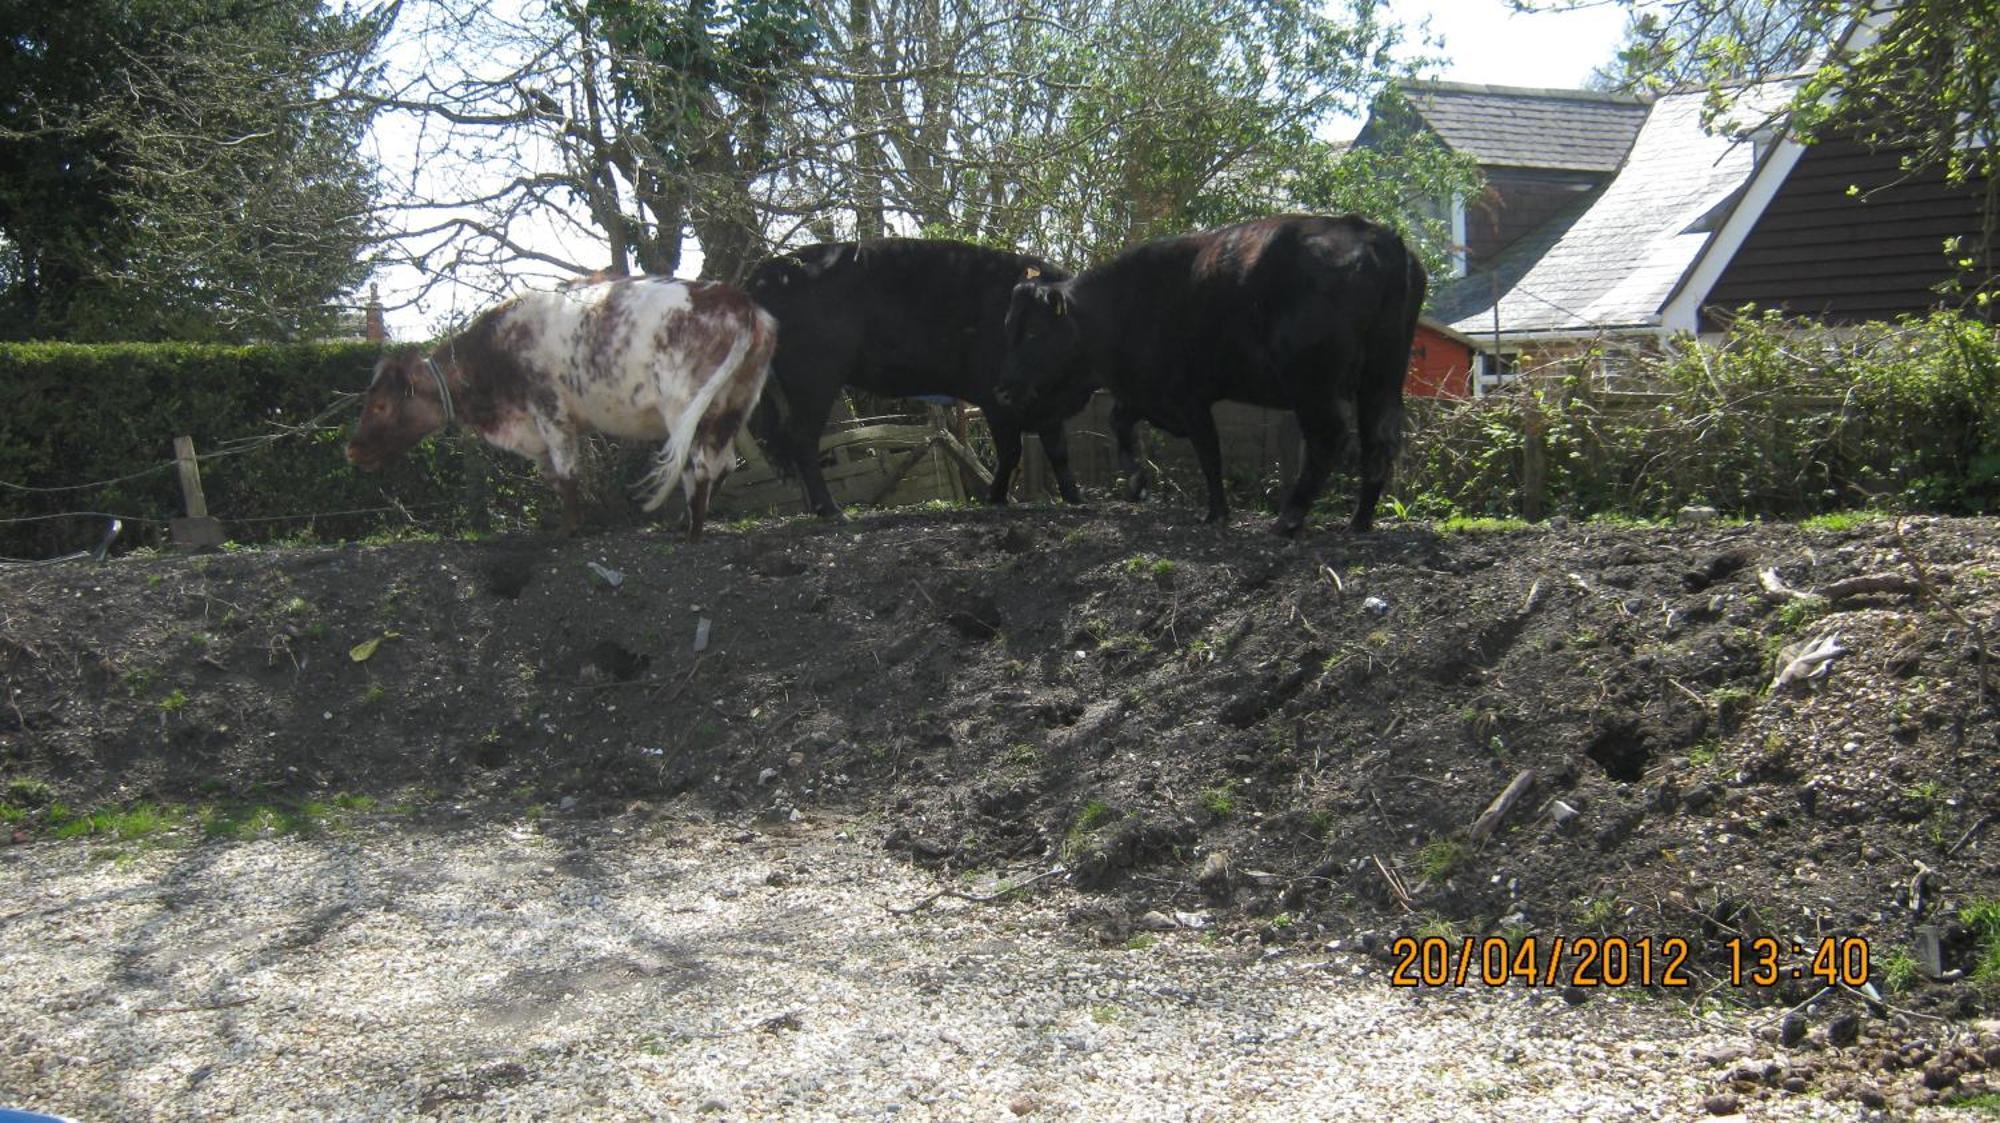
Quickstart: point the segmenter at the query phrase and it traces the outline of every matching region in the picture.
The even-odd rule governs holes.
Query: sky
[[[1594,68],[1611,60],[1627,19],[1627,8],[1610,0],[1581,0],[1585,5],[1569,11],[1528,14],[1514,12],[1507,0],[1389,0],[1394,17],[1409,27],[1409,39],[1416,42],[1422,25],[1443,44],[1433,52],[1447,60],[1431,77],[1460,82],[1550,88],[1580,88]],[[388,322],[392,338],[420,339],[440,328],[452,313],[446,286],[419,307],[399,308],[402,294],[415,286],[414,275],[399,269],[384,269],[377,278],[389,309]],[[1332,139],[1349,139],[1362,127],[1359,118],[1330,122],[1324,135]],[[379,151],[394,173],[396,144],[389,138],[378,138]],[[699,266],[699,250],[691,244],[682,268],[690,277]],[[459,314],[475,312],[486,299],[479,296]]]

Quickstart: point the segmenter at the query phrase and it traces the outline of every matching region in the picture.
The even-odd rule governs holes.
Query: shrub
[[[505,518],[530,518],[546,493],[524,461],[487,451],[481,441],[462,435],[428,441],[377,477],[360,474],[345,462],[342,444],[359,408],[347,396],[365,386],[379,350],[363,343],[232,346],[169,344],[90,345],[30,343],[0,345],[0,384],[9,387],[10,409],[0,413],[0,482],[17,486],[0,488],[0,555],[39,558],[77,548],[96,538],[100,523],[73,513],[104,512],[129,518],[124,544],[163,541],[167,521],[183,511],[172,455],[173,438],[189,434],[204,459],[201,476],[209,507],[236,541],[363,536],[410,523],[404,510],[421,514],[428,528],[452,531],[481,528],[491,507]],[[299,428],[324,412],[325,417],[309,429]]]
[[[1434,512],[1497,516],[1521,511],[1528,446],[1536,441],[1544,452],[1544,509],[1586,516],[1603,513],[1659,518],[1690,504],[1709,504],[1735,516],[1797,518],[1862,507],[1970,514],[2000,511],[2000,346],[1990,325],[1942,310],[1923,317],[1839,329],[1756,314],[1742,315],[1721,345],[1682,343],[1647,353],[1594,349],[1544,362],[1520,382],[1482,400],[1467,402],[1412,401],[1413,427],[1395,491]]]

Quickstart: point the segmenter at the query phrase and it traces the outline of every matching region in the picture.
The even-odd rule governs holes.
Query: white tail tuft
[[[730,383],[757,335],[754,330],[739,333],[728,354],[672,426],[668,441],[656,459],[655,466],[638,484],[639,491],[651,490],[643,509],[650,512],[661,506],[688,468],[697,429],[715,399]]]

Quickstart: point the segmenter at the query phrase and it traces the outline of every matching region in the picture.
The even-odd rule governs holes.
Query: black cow
[[[1031,408],[1046,395],[1066,400],[1078,386],[1098,381],[1117,398],[1112,420],[1131,497],[1142,497],[1145,481],[1134,450],[1134,425],[1142,419],[1193,442],[1206,477],[1209,523],[1227,518],[1213,405],[1224,399],[1295,411],[1305,438],[1307,455],[1273,530],[1297,535],[1345,440],[1344,404],[1356,413],[1363,481],[1351,527],[1366,532],[1401,445],[1403,383],[1427,280],[1424,269],[1395,232],[1358,217],[1281,216],[1143,244],[1066,282],[1032,278],[1014,288],[1007,317],[1009,353],[1000,396],[1018,407]]]
[[[811,507],[825,517],[839,514],[820,471],[817,450],[831,407],[843,384],[890,396],[948,395],[980,406],[990,426],[998,461],[989,501],[1002,505],[1020,456],[1023,431],[1038,431],[1064,500],[1075,504],[1080,498],[1069,467],[1061,421],[1084,407],[1092,390],[1087,380],[1039,398],[1032,413],[1003,405],[994,393],[1005,355],[1003,324],[1011,288],[1027,274],[1060,279],[1068,274],[1032,257],[943,240],[887,239],[818,245],[768,259],[755,267],[744,288],[779,321],[779,344],[765,395],[749,425],[780,467],[801,475]]]

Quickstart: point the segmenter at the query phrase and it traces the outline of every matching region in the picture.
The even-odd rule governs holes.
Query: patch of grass
[[[1733,728],[1736,723],[1755,701],[1756,693],[1747,687],[1731,685],[1717,688],[1709,692],[1707,699],[1715,714],[1718,724],[1725,729]]]
[[[1308,830],[1315,838],[1326,838],[1332,831],[1336,822],[1335,817],[1331,811],[1321,809],[1311,812],[1306,817],[1306,825]]]
[[[1441,914],[1427,914],[1411,933],[1418,940],[1438,939],[1455,944],[1461,940],[1460,931],[1456,923]]]
[[[1236,783],[1233,779],[1219,786],[1203,789],[1198,798],[1203,808],[1218,820],[1230,819],[1237,811]]]
[[[1175,573],[1176,563],[1171,560],[1147,554],[1137,554],[1126,559],[1118,565],[1118,570],[1128,577],[1137,577],[1150,576],[1157,580],[1163,580]]]
[[[204,836],[245,841],[268,837],[306,834],[317,824],[297,808],[278,804],[256,803],[232,803],[204,806],[197,814]]]
[[[1720,745],[1713,739],[1705,739],[1690,747],[1688,752],[1690,765],[1698,769],[1705,769],[1715,764],[1720,755]]]
[[[300,616],[312,613],[312,605],[303,596],[295,595],[284,602],[279,609],[281,614],[289,616]]]
[[[1960,921],[1974,930],[1978,944],[1978,959],[1972,971],[1972,977],[1982,981],[2000,980],[2000,898],[1979,898],[1963,907],[1960,914]]]
[[[1463,866],[1470,855],[1468,847],[1460,840],[1448,837],[1439,837],[1426,844],[1418,853],[1418,868],[1425,879],[1432,882],[1442,882]]]
[[[1799,523],[1802,529],[1821,532],[1841,532],[1855,529],[1873,522],[1893,520],[1896,516],[1892,513],[1873,509],[1831,512],[1806,518]]]
[[[1781,632],[1798,632],[1825,616],[1831,607],[1829,602],[1822,597],[1808,595],[1795,598],[1779,606],[1775,618]]]
[[[51,804],[49,811],[49,819],[54,837],[61,839],[88,837],[102,837],[124,842],[141,842],[157,838],[179,824],[179,816],[150,803],[141,803],[125,809],[103,808],[80,815],[71,815],[59,804]]]
[[[8,802],[30,808],[46,806],[52,802],[54,797],[53,791],[47,783],[37,778],[27,777],[18,777],[8,781],[5,789]]]
[[[1918,783],[1904,790],[1904,796],[1926,803],[1938,803],[1943,797],[1944,790],[1942,784],[1934,780]]]
[[[1091,799],[1084,804],[1070,830],[1066,833],[1061,849],[1061,857],[1064,862],[1071,862],[1090,845],[1090,836],[1096,831],[1120,818],[1120,813],[1101,800]]]
[[[129,695],[136,698],[149,693],[158,681],[158,672],[150,669],[133,669],[124,674],[122,681]]]
[[[1157,945],[1161,941],[1157,935],[1149,933],[1141,933],[1133,936],[1127,940],[1123,946],[1127,951],[1141,951],[1149,949]]]
[[[1950,1101],[1949,1107],[1963,1109],[1994,1118],[2000,1118],[2000,1092],[1989,1091]]]
[[[1102,800],[1092,799],[1087,801],[1080,810],[1073,829],[1088,833],[1094,831],[1118,818],[1118,813]]]
[[[1121,1014],[1117,1007],[1110,1004],[1098,1004],[1091,1007],[1089,1012],[1092,1022],[1101,1025],[1110,1025],[1115,1024],[1120,1020]]]
[[[1582,899],[1577,902],[1577,921],[1579,926],[1595,930],[1604,930],[1616,920],[1619,912],[1619,902],[1615,896],[1602,896]]]
[[[380,703],[386,696],[386,688],[379,682],[372,682],[364,692],[360,700],[363,705],[374,705]]]
[[[1524,520],[1516,518],[1502,518],[1478,516],[1453,516],[1437,523],[1437,531],[1441,534],[1467,533],[1474,534],[1511,532],[1529,529],[1530,524]]]
[[[160,700],[158,704],[162,711],[170,714],[179,712],[187,706],[189,699],[185,692],[177,688]]]
[[[1028,768],[1038,767],[1043,763],[1044,754],[1041,748],[1026,742],[1019,742],[1009,747],[1002,758],[1005,763]]]
[[[332,800],[333,805],[340,810],[365,813],[374,810],[379,803],[374,797],[362,794],[339,793]]]
[[[1882,959],[1878,964],[1881,971],[1885,989],[1892,993],[1906,992],[1918,977],[1918,962],[1907,950],[1897,949]]]

